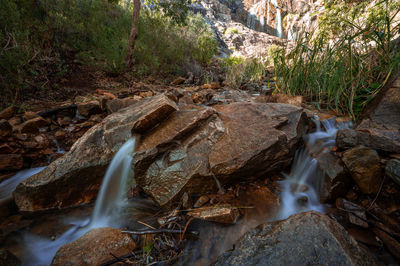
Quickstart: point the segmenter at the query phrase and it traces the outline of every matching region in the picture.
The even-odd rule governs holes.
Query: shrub
[[[175,23],[171,18],[163,16],[161,12],[155,11],[143,10],[139,22],[139,36],[137,40],[134,53],[135,63],[135,69],[138,74],[146,75],[155,73],[164,74],[180,74],[182,66],[186,62],[195,61],[203,65],[209,64],[211,60],[216,53],[218,44],[214,37],[213,33],[208,24],[198,15],[189,14],[184,23],[182,24]]]
[[[245,83],[249,83],[261,81],[264,77],[266,73],[266,65],[261,59],[253,58],[233,57],[229,57],[220,60],[220,64],[225,70],[226,75],[225,79],[229,86],[235,88],[239,88]]]

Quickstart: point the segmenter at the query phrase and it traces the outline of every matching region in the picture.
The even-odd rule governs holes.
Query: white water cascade
[[[282,18],[281,11],[278,5],[277,0],[263,0],[254,4],[249,11],[248,19],[247,22],[247,26],[255,31],[257,19],[260,23],[261,31],[264,31],[265,21],[264,15],[266,12],[267,16],[266,24],[269,25],[270,19],[270,3],[274,6],[276,10],[276,14],[275,18],[276,24],[275,26],[276,34],[278,37],[282,38],[283,29],[282,28]]]
[[[283,32],[282,28],[282,24],[281,9],[280,11],[279,7],[277,3],[277,0],[271,0],[271,2],[274,6],[276,10],[276,15],[275,19],[276,23],[276,29],[277,37],[282,38],[282,32]]]
[[[324,130],[321,127],[320,121],[315,116],[314,121],[316,125],[316,131],[305,137],[306,147],[298,151],[295,156],[292,166],[290,174],[284,174],[286,178],[281,184],[283,190],[281,194],[281,204],[277,219],[285,219],[294,214],[312,210],[320,212],[324,212],[324,208],[319,200],[318,189],[324,177],[324,173],[318,168],[318,162],[316,158],[323,153],[329,152],[331,147],[335,145],[336,134],[338,129],[335,126],[335,120],[324,120],[322,123]]]
[[[123,200],[127,189],[127,183],[132,174],[130,167],[135,148],[136,139],[134,137],[123,144],[112,160],[107,170],[100,189],[91,218],[82,219],[73,223],[72,227],[56,239],[52,240],[28,233],[24,237],[24,242],[26,246],[23,259],[23,265],[50,265],[53,258],[60,247],[77,239],[92,229],[102,227],[115,226],[119,226],[119,216],[124,206]]]
[[[18,184],[22,182],[28,178],[38,173],[44,169],[46,167],[36,167],[38,168],[34,168],[23,170],[6,180],[0,183],[0,202],[1,202],[8,199],[12,197],[12,192],[14,191]]]

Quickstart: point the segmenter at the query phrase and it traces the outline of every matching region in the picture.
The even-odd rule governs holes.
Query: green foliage
[[[43,0],[39,1],[21,0],[0,1],[0,86],[5,93],[9,101],[14,100],[23,95],[27,97],[27,92],[42,89],[51,85],[65,75],[72,60],[77,59],[87,65],[91,65],[103,70],[115,72],[121,70],[131,23],[130,12],[106,0]]]
[[[289,52],[284,48],[273,51],[273,55],[276,74],[276,82],[277,90],[284,93],[306,96],[307,100],[320,108],[334,109],[339,113],[348,113],[355,119],[363,109],[376,95],[385,84],[392,73],[398,68],[400,60],[400,48],[392,43],[393,37],[399,31],[400,25],[394,22],[394,17],[399,11],[398,1],[383,1],[363,12],[367,6],[366,1],[348,6],[342,1],[327,1],[327,9],[325,14],[321,19],[318,34],[306,34],[299,39],[294,49]],[[361,14],[368,14],[366,17]]]
[[[189,7],[188,9],[189,4],[193,1],[189,0],[145,0],[145,6],[154,11],[156,11],[161,12],[164,16],[168,17],[178,24],[185,24],[187,21],[187,17],[189,13]]]
[[[210,28],[199,15],[188,15],[184,24],[178,24],[171,18],[164,16],[162,12],[144,10],[141,15],[139,23],[139,34],[135,48],[134,54],[135,62],[135,71],[139,74],[146,75],[154,73],[165,74],[175,74],[180,72],[182,65],[186,62],[195,61],[203,65],[209,64],[211,60],[216,53],[218,44]]]
[[[255,58],[232,57],[228,57],[220,60],[220,64],[225,70],[226,76],[225,80],[227,81],[228,85],[234,88],[239,88],[245,83],[250,83],[257,82],[261,80],[265,77],[266,71],[266,64],[262,60]]]
[[[27,98],[30,93],[48,88],[55,89],[57,82],[69,72],[71,67],[77,61],[96,70],[101,70],[114,73],[120,73],[125,70],[124,60],[132,21],[132,6],[124,1],[112,0],[42,0],[38,1],[26,0],[0,0],[0,87],[7,103],[0,103],[3,106],[11,104],[23,96]],[[204,65],[208,64],[217,51],[217,43],[209,27],[200,17],[189,14],[187,8],[188,0],[173,1],[152,1],[154,8],[144,8],[140,18],[140,30],[135,51],[136,72],[142,74],[173,73],[179,72],[180,67],[186,61],[196,61]],[[172,5],[166,6],[166,2]]]
[[[232,34],[240,34],[240,31],[238,29],[234,28],[228,28],[225,32],[225,34],[231,35]]]

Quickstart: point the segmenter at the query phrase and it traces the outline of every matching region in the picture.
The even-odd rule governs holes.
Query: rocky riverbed
[[[167,263],[204,265],[213,263],[217,265],[244,264],[356,264],[394,264],[398,261],[400,222],[399,181],[400,131],[400,79],[396,79],[376,100],[352,129],[338,129],[336,143],[317,151],[303,137],[312,132],[325,129],[316,129],[313,120],[318,112],[305,105],[299,96],[267,95],[261,90],[257,92],[228,89],[217,83],[200,86],[172,85],[166,89],[125,92],[120,94],[114,91],[97,91],[84,101],[17,115],[12,107],[1,112],[1,167],[2,175],[0,187],[13,178],[15,171],[28,167],[47,166],[43,170],[22,182],[1,202],[1,262],[6,266],[29,262],[27,243],[40,245],[36,238],[23,238],[29,233],[49,238],[46,243],[51,245],[77,224],[72,222],[71,217],[88,220],[108,166],[120,147],[133,136],[137,141],[132,161],[128,189],[124,194],[125,208],[118,228],[97,228],[64,242],[51,261],[55,265],[94,265],[122,261],[134,264]],[[284,199],[282,182],[289,173],[296,151],[307,142],[306,152],[314,159],[321,179],[315,188],[324,213],[310,212],[300,213],[278,222],[277,214]],[[311,187],[298,185],[292,189],[307,194]],[[319,114],[321,120],[332,119],[333,114]],[[77,231],[88,227],[81,221]],[[297,201],[306,203],[310,198],[302,197]],[[340,117],[337,122],[350,120]]]

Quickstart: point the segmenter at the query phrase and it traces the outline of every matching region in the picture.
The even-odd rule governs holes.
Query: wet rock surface
[[[229,251],[220,256],[213,265],[314,265],[318,264],[325,265],[376,265],[372,257],[358,245],[356,241],[346,232],[343,227],[323,214],[312,212],[308,212],[295,215],[290,217],[286,220],[263,224],[243,235],[235,247],[234,251]]]
[[[133,251],[137,245],[129,235],[122,233],[120,229],[106,228],[101,228],[97,229],[93,229],[77,240],[61,247],[57,252],[51,264],[52,265],[100,265],[120,256],[125,255]]]
[[[85,135],[76,142],[68,153],[51,164],[41,172],[25,181],[19,185],[14,193],[14,197],[17,205],[21,211],[32,211],[56,208],[61,208],[82,203],[88,202],[96,196],[103,176],[107,167],[113,156],[120,146],[128,139],[132,136],[132,130],[145,130],[152,127],[167,117],[169,114],[177,109],[176,105],[163,95],[160,95],[153,98],[149,98],[109,116],[101,123],[88,130]]]

